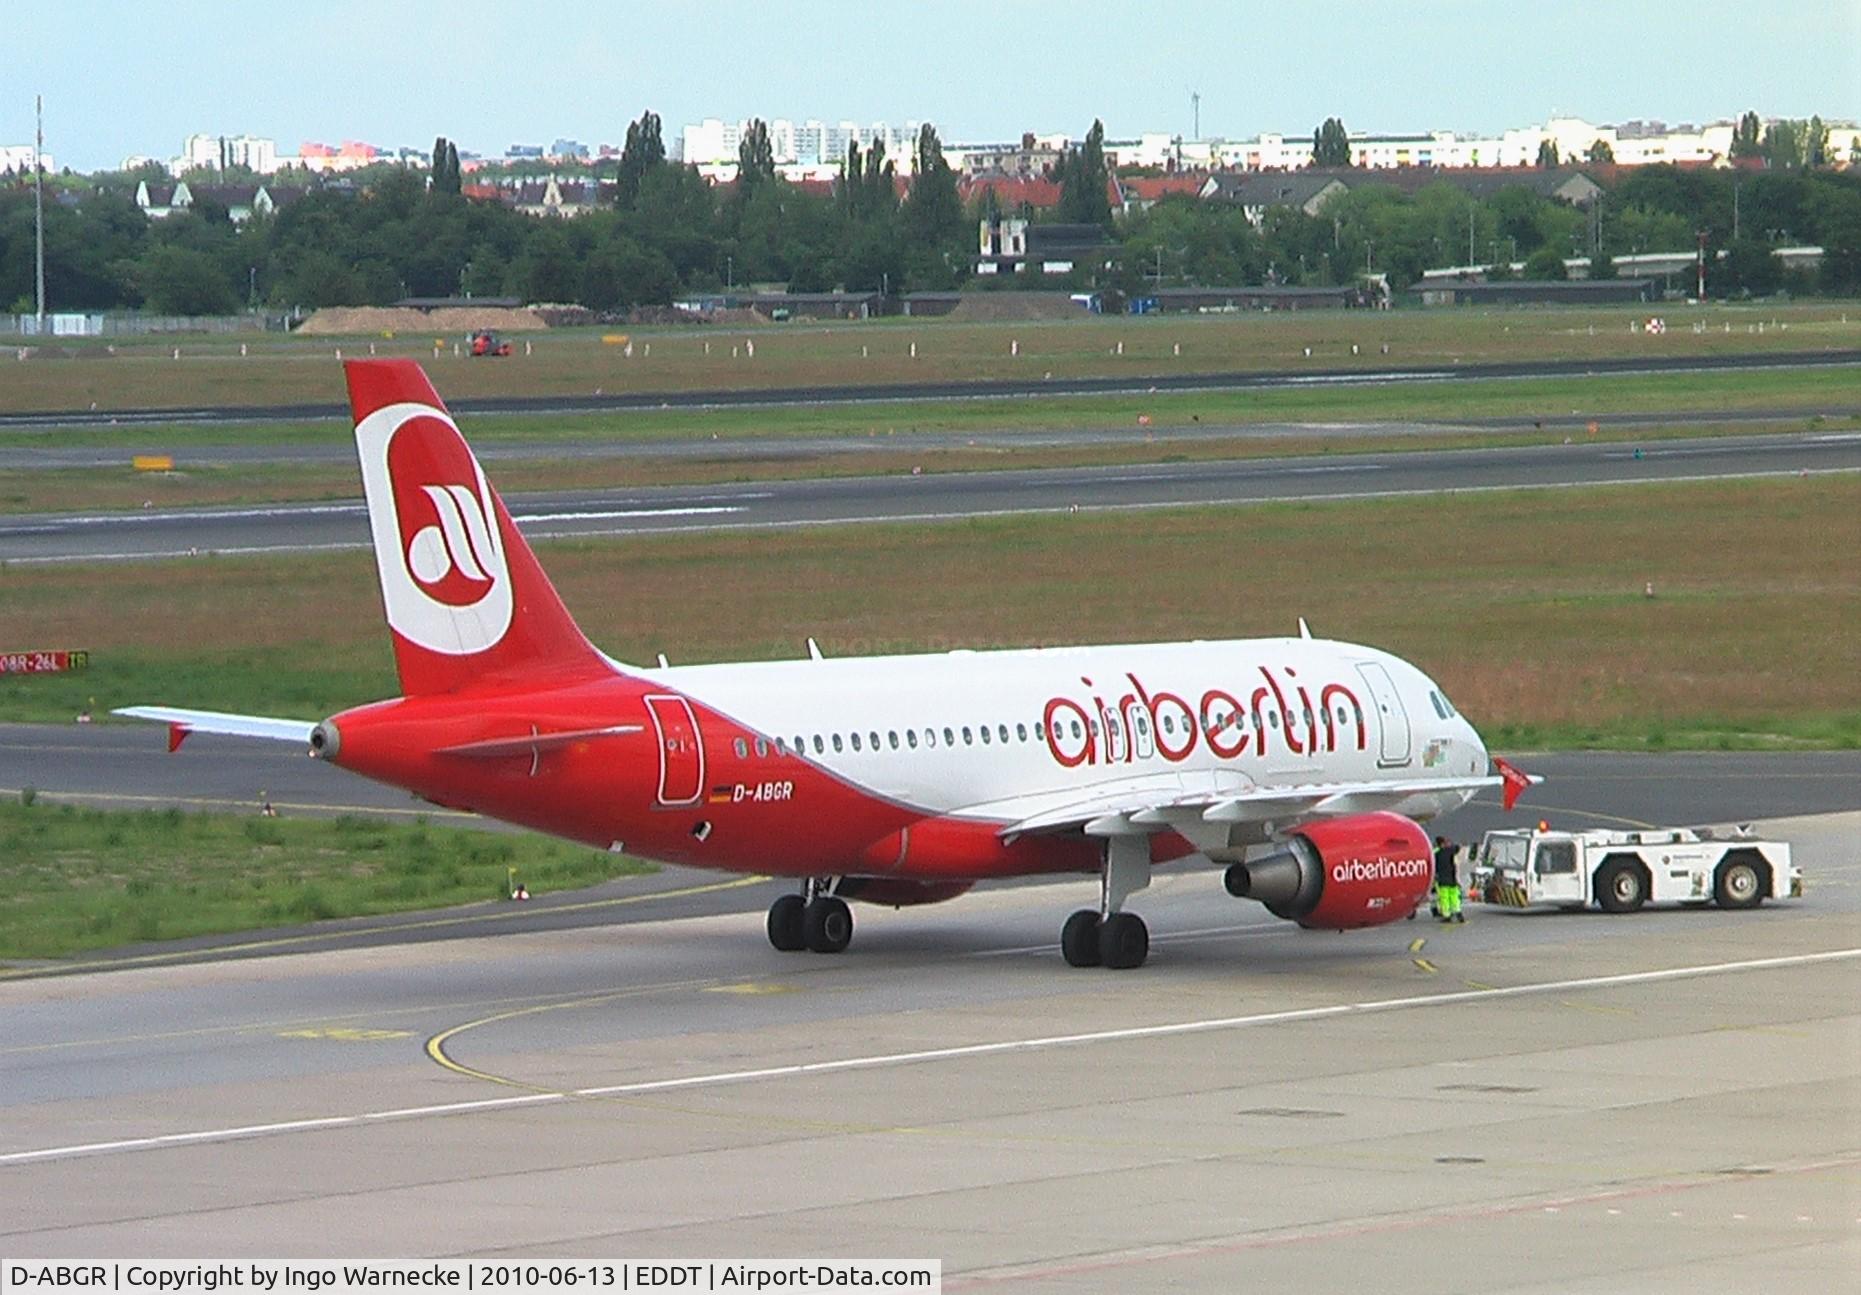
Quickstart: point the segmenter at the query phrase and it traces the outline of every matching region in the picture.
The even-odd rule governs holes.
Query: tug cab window
[[[1573,842],[1541,842],[1537,844],[1534,860],[1534,870],[1538,875],[1574,874],[1577,869],[1575,846]]]

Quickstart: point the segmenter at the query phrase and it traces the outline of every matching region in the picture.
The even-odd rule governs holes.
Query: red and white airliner
[[[823,659],[717,665],[644,668],[613,661],[583,637],[418,364],[400,359],[345,363],[380,584],[404,696],[351,709],[318,723],[162,707],[132,707],[117,713],[169,723],[171,749],[193,730],[306,743],[319,758],[427,798],[603,848],[685,865],[796,878],[799,887],[771,905],[766,932],[776,950],[839,953],[852,937],[848,899],[897,906],[950,900],[981,880],[1040,873],[1098,873],[1101,903],[1066,920],[1060,946],[1068,964],[1134,968],[1147,958],[1148,928],[1125,902],[1149,883],[1153,865],[1197,856],[1226,865],[1225,889],[1307,927],[1344,930],[1410,917],[1432,883],[1430,844],[1418,823],[1501,787],[1507,809],[1531,778],[1488,754],[1476,732],[1424,673],[1388,652],[1299,634],[1289,638]]]

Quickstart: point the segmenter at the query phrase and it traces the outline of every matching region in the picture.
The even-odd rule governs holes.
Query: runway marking
[[[960,1059],[1197,1034],[1403,1010],[1459,1006],[1471,1001],[1530,996],[1795,967],[1861,958],[1861,947],[1824,952],[1535,983],[1490,990],[1457,991],[1258,1014],[1018,1039],[700,1074],[568,1090],[534,1091],[518,1095],[147,1136],[0,1153],[0,1165],[35,1163],[178,1146],[211,1144],[311,1130],[365,1127],[383,1122],[492,1111],[597,1098],[719,1087],[769,1080],[863,1071]],[[443,1041],[465,1026],[430,1039],[428,1053],[455,1072],[478,1077],[475,1072],[444,1057]],[[505,1014],[504,1019],[552,1008],[538,1007]],[[485,1076],[508,1087],[513,1082]]]
[[[794,984],[762,982],[744,982],[731,984],[707,986],[702,992],[750,996],[778,995],[801,992],[801,987]]]
[[[346,1042],[369,1042],[390,1040],[411,1037],[411,1031],[373,1028],[347,1027],[313,1027],[279,1032],[277,1037],[291,1039],[326,1040]]]
[[[487,912],[344,930],[324,931],[245,942],[119,958],[21,968],[0,967],[0,981],[48,977],[86,971],[156,965],[196,958],[217,958],[228,954],[289,947],[324,941],[342,940],[509,920],[519,915],[519,911],[502,908]],[[630,906],[655,901],[713,893],[766,882],[771,878],[754,874],[725,881],[670,890],[522,910],[542,915]]]

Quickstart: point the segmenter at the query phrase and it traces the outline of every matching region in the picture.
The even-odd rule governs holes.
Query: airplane
[[[811,639],[803,660],[642,668],[607,657],[580,631],[417,362],[369,359],[344,362],[374,551],[402,694],[315,722],[159,706],[131,706],[115,713],[168,724],[171,752],[193,731],[304,743],[317,758],[427,799],[609,850],[682,865],[795,879],[768,910],[766,933],[775,950],[841,953],[852,939],[851,900],[899,907],[952,900],[980,881],[1037,874],[1098,874],[1100,902],[1065,919],[1059,944],[1068,965],[1130,969],[1147,960],[1149,931],[1126,903],[1149,884],[1154,866],[1182,859],[1225,865],[1224,888],[1306,928],[1348,930],[1412,917],[1433,881],[1429,841],[1418,824],[1498,787],[1507,810],[1535,777],[1489,755],[1474,728],[1416,666],[1375,648],[1313,637],[1301,618],[1298,637],[826,658]]]

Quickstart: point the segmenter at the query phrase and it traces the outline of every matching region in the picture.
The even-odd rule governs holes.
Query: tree
[[[1734,130],[1730,150],[1730,156],[1733,160],[1761,156],[1761,123],[1755,111],[1747,111],[1739,120]]]
[[[431,192],[442,195],[458,195],[462,188],[462,179],[456,147],[444,135],[436,138],[433,150]]]
[[[1532,253],[1526,260],[1523,269],[1524,278],[1531,280],[1562,280],[1567,278],[1567,270],[1562,256],[1555,248],[1543,247]]]
[[[1819,115],[1813,115],[1809,122],[1802,143],[1803,162],[1806,167],[1815,169],[1827,166],[1830,161],[1830,131]]]
[[[954,286],[957,278],[954,269],[964,241],[966,223],[953,171],[944,157],[936,128],[927,122],[921,127],[916,143],[911,187],[902,209],[903,225],[908,239],[910,280],[917,286],[946,288]]]
[[[742,134],[738,154],[739,165],[737,183],[739,193],[746,195],[758,185],[774,178],[775,166],[772,147],[766,124],[761,118],[752,120]]]
[[[1598,138],[1589,147],[1586,153],[1586,161],[1592,165],[1607,165],[1616,162],[1612,147],[1606,139]]]
[[[649,110],[628,127],[616,177],[617,203],[622,209],[631,209],[637,202],[643,178],[649,170],[665,164],[666,154],[662,136],[661,121],[657,114]]]
[[[1543,169],[1554,169],[1560,165],[1560,156],[1556,141],[1549,139],[1543,139],[1540,144],[1537,156],[1536,165]]]
[[[1742,238],[1729,244],[1726,250],[1722,291],[1728,294],[1768,295],[1776,291],[1781,278],[1781,265],[1769,244],[1757,238]]]
[[[178,246],[165,246],[152,249],[140,266],[137,277],[142,288],[146,305],[155,312],[178,315],[216,315],[233,313],[238,303],[227,277],[211,257],[202,252]]]
[[[1313,165],[1323,167],[1344,167],[1350,165],[1350,148],[1348,134],[1340,118],[1328,117],[1313,133]]]
[[[1111,226],[1110,204],[1108,195],[1109,175],[1103,152],[1104,127],[1096,118],[1082,145],[1069,150],[1061,165],[1062,192],[1058,213],[1061,220],[1068,223],[1093,224],[1106,228]]]
[[[1762,154],[1770,167],[1778,169],[1795,169],[1803,164],[1802,134],[1799,123],[1785,119],[1774,122],[1766,130],[1762,144]]]

